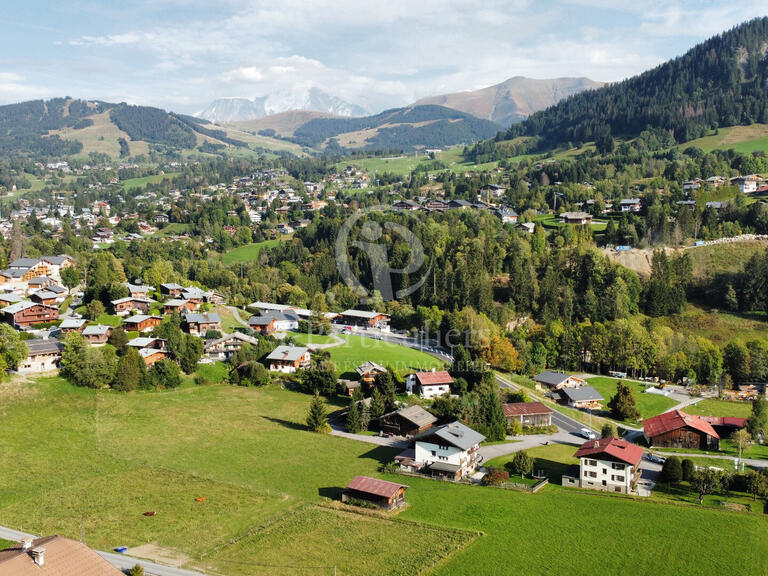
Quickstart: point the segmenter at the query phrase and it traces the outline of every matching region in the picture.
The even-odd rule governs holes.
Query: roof
[[[133,297],[129,296],[129,297],[122,298],[115,300],[111,300],[111,304],[115,305],[128,302],[140,302],[150,304],[155,302],[154,300],[147,298],[137,297]]]
[[[3,312],[7,313],[14,314],[21,312],[29,308],[36,306],[41,306],[54,309],[53,307],[46,305],[34,302],[28,301],[21,301],[3,308]]]
[[[299,316],[291,310],[285,310],[283,311],[270,311],[264,312],[260,315],[251,316],[248,321],[248,325],[266,326],[272,323],[272,321],[288,321],[299,322]]]
[[[507,403],[503,404],[503,409],[506,417],[520,416],[525,415],[530,415],[551,414],[553,411],[541,402],[520,402],[518,403]]]
[[[44,289],[35,292],[31,295],[43,300],[50,299],[55,299],[57,296],[57,294],[46,289]]]
[[[271,360],[294,361],[301,359],[308,350],[306,347],[300,347],[281,345],[274,349],[266,358],[266,360]]]
[[[571,377],[571,375],[561,372],[550,371],[546,370],[533,377],[533,380],[551,386],[557,386],[561,385]]]
[[[429,469],[444,472],[454,473],[458,472],[461,468],[461,466],[457,464],[451,464],[447,462],[434,462],[429,465]]]
[[[397,494],[399,490],[409,487],[405,485],[364,476],[357,476],[347,485],[347,489],[383,497],[388,499]]]
[[[27,273],[28,269],[6,269],[1,271],[0,272],[1,275],[11,278],[20,278]]]
[[[386,316],[386,314],[378,312],[372,311],[365,311],[349,309],[341,313],[342,316],[356,317],[359,318],[372,319],[381,316]]]
[[[387,371],[384,367],[374,362],[370,361],[366,361],[366,362],[356,367],[355,369],[358,374],[362,376],[363,375],[373,371],[382,373]]]
[[[128,341],[126,345],[133,347],[140,348],[144,348],[159,340],[162,341],[162,339],[153,337],[138,337]]]
[[[189,313],[185,314],[185,321],[188,323],[196,323],[201,324],[216,323],[220,323],[221,321],[219,314],[211,312],[212,313]]]
[[[164,303],[164,306],[169,307],[167,306],[176,307],[186,306],[186,301],[181,299],[170,299]]]
[[[99,335],[106,335],[112,328],[111,326],[101,325],[90,325],[85,328],[83,332],[84,336],[94,335],[98,336]]]
[[[0,295],[0,302],[16,303],[21,301],[24,299],[22,295],[12,293],[8,293]]]
[[[702,418],[697,416],[687,414],[678,410],[673,410],[645,420],[643,422],[643,427],[646,435],[650,438],[655,437],[668,432],[686,427],[690,428],[719,439],[719,435],[715,431],[711,424]]]
[[[629,199],[624,199],[620,200],[619,204],[622,205],[632,205],[640,203],[642,201],[638,198],[627,198]]]
[[[578,458],[589,456],[599,457],[601,455],[606,455],[613,458],[634,466],[638,465],[642,458],[644,449],[623,439],[609,437],[596,440],[590,440],[581,445],[574,456]]]
[[[579,220],[586,219],[591,219],[592,215],[588,213],[576,211],[577,212],[564,212],[559,216],[563,219]]]
[[[154,286],[140,285],[136,285],[129,283],[125,283],[125,285],[131,293],[136,292],[148,292],[154,290]]]
[[[48,263],[55,265],[61,265],[70,260],[71,260],[71,257],[65,254],[62,254],[57,256],[42,256],[39,260],[43,260]]]
[[[454,380],[447,371],[437,371],[433,372],[424,372],[416,373],[415,376],[418,381],[422,386],[437,385],[452,384]]]
[[[563,388],[560,392],[561,394],[565,394],[570,401],[575,402],[596,401],[600,401],[604,400],[601,394],[592,386],[587,385],[583,386],[570,388]]]
[[[429,438],[435,437],[447,443],[463,450],[467,450],[480,443],[485,440],[485,436],[473,430],[460,422],[456,421],[427,431],[417,438],[417,441],[423,441]]]
[[[207,340],[205,344],[206,349],[210,348],[222,343],[225,343],[232,340],[240,340],[241,342],[253,345],[258,345],[259,341],[258,339],[240,332],[234,332],[217,339]]]
[[[29,356],[55,353],[61,351],[63,347],[62,343],[55,339],[32,339],[25,342],[27,346]]]
[[[30,268],[36,265],[41,259],[35,258],[19,258],[10,263],[9,266],[11,268]]]
[[[19,576],[119,576],[123,573],[113,566],[85,544],[57,535],[33,539],[30,549],[24,550],[21,544],[0,551],[0,574]],[[37,566],[30,552],[34,549],[45,549],[44,566]]]
[[[161,287],[166,289],[169,290],[182,290],[183,288],[182,286],[176,283],[164,283],[160,285],[162,286]]]
[[[153,319],[161,320],[161,317],[157,316],[140,314],[135,315],[124,318],[124,324],[137,324],[149,319]]]
[[[87,323],[87,319],[77,318],[67,318],[62,321],[59,326],[60,329],[80,329],[83,325]]]
[[[698,416],[703,420],[714,426],[724,426],[740,428],[746,427],[747,418],[743,418],[722,416]]]
[[[139,353],[142,358],[150,357],[155,354],[161,354],[165,355],[165,351],[160,349],[154,348],[139,348]]]
[[[420,428],[427,425],[431,425],[438,420],[436,417],[418,405],[412,405],[394,412],[389,413],[392,414],[397,414],[404,419],[416,425]]]

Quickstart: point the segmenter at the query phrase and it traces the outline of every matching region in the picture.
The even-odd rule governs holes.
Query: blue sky
[[[698,42],[750,18],[768,14],[768,0],[726,1],[511,0],[474,2],[466,0],[389,0],[385,2],[294,0],[92,0],[30,0],[26,2],[4,1],[0,7],[0,103],[67,95],[77,97],[153,105],[182,112],[196,112],[217,97],[253,97],[314,86],[374,111],[405,104],[426,95],[484,87],[516,75],[533,77],[586,76],[596,80],[613,81],[628,77],[680,54]]]

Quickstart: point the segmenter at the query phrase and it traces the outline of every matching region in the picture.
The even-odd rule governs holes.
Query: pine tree
[[[360,414],[359,406],[357,402],[352,401],[348,410],[346,421],[346,431],[353,434],[359,433],[361,429]]]
[[[752,438],[758,438],[760,432],[765,432],[768,421],[768,412],[766,404],[766,400],[762,397],[758,397],[752,404],[752,411],[747,421],[746,426],[747,430]]]
[[[146,366],[138,351],[133,347],[128,347],[124,356],[118,361],[116,376],[111,388],[121,391],[132,391],[138,388],[146,376]]]
[[[326,433],[330,431],[330,427],[328,423],[328,417],[324,403],[318,394],[315,394],[311,402],[306,420],[307,427],[312,431],[322,433]]]
[[[385,412],[386,408],[386,404],[383,395],[379,392],[378,388],[374,388],[371,398],[370,407],[370,415],[371,419],[377,419],[382,416]]]
[[[360,411],[360,426],[361,430],[367,430],[369,426],[371,418],[370,411],[369,407],[364,403],[361,404],[362,407]]]
[[[637,418],[638,414],[632,389],[629,385],[619,382],[617,385],[617,392],[611,399],[608,404],[611,416],[618,420],[628,420]]]

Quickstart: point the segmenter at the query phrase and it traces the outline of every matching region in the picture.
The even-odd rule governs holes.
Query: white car
[[[596,438],[596,434],[591,430],[590,429],[585,427],[580,430],[580,434],[585,438],[589,440],[593,440]]]

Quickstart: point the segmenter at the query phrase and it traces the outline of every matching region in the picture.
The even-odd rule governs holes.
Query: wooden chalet
[[[355,370],[358,375],[361,382],[371,385],[374,383],[376,376],[387,372],[386,368],[372,361],[368,361],[358,366],[357,366]]]
[[[2,309],[3,320],[17,328],[26,328],[36,324],[58,321],[58,308],[53,306],[27,301],[21,301],[6,307]]]
[[[149,312],[151,306],[155,301],[148,298],[130,297],[131,296],[111,301],[114,312],[117,316],[127,316],[129,313],[134,312],[145,314]]]
[[[164,302],[164,314],[167,315],[175,313],[182,314],[194,311],[199,307],[195,302],[181,299],[172,299]]]
[[[353,502],[356,500],[371,503],[385,510],[392,510],[400,507],[405,504],[404,494],[406,489],[409,486],[378,479],[362,476],[356,476],[347,486],[342,495],[342,502]]]
[[[82,332],[84,338],[92,345],[99,346],[106,344],[111,333],[112,328],[111,326],[97,325],[92,325],[90,326],[86,326]]]
[[[673,410],[648,419],[643,421],[643,429],[650,446],[657,447],[682,448],[708,450],[718,450],[720,437],[711,424],[702,417],[688,414],[678,410]]]
[[[507,403],[503,404],[503,408],[505,416],[508,422],[518,421],[524,427],[535,427],[550,426],[553,410],[540,402],[522,402],[518,403]]]
[[[418,405],[413,405],[402,409],[385,414],[379,418],[379,425],[382,432],[389,435],[409,437],[425,431],[432,427],[437,420],[435,416],[428,412]]]
[[[131,331],[146,332],[151,330],[162,322],[162,318],[158,316],[141,314],[137,314],[124,319],[124,325],[125,329]]]

